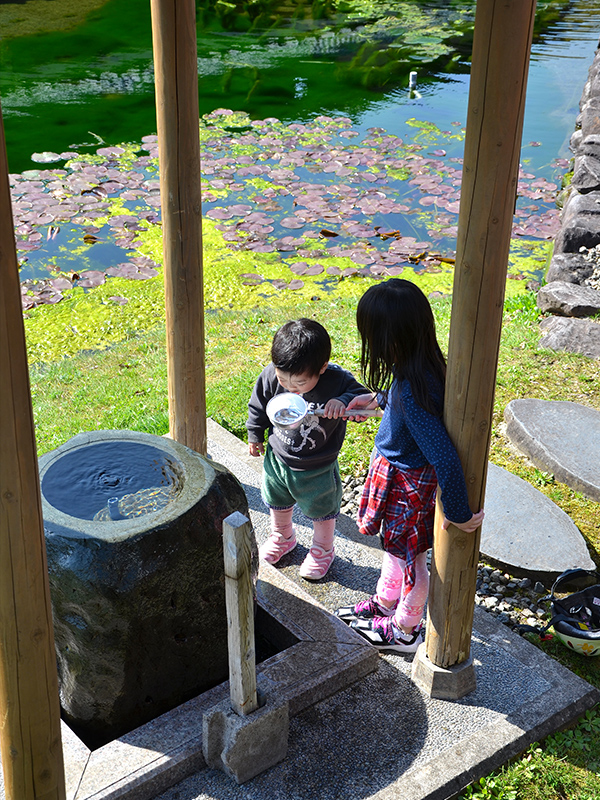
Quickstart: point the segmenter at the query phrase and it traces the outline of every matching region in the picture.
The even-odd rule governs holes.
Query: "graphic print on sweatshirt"
[[[320,435],[324,444],[327,438],[326,430],[320,425],[320,417],[311,412],[324,409],[324,404],[316,403],[309,403],[307,414],[298,431],[295,431],[293,438],[286,434],[286,431],[275,428],[275,435],[284,442],[290,452],[297,453],[314,450],[317,446],[315,436]]]

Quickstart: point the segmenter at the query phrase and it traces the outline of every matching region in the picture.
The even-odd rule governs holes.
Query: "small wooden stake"
[[[3,124],[0,111],[0,482],[0,736],[6,800],[65,800],[65,783],[60,728],[60,713],[52,617],[45,548],[38,469],[26,350]]]
[[[225,572],[225,581],[228,634],[230,694],[232,707],[239,715],[247,715],[258,709],[256,675],[256,665],[254,631],[254,604],[251,571],[251,522],[239,512],[234,512],[223,521],[223,541]]]
[[[535,11],[535,0],[477,0],[467,121],[445,398],[444,421],[459,454],[466,478],[471,509],[477,512],[483,505],[510,239],[516,195],[526,87]],[[436,517],[426,644],[427,658],[438,667],[449,668],[469,659],[480,539],[479,533],[467,534],[454,527],[442,532],[439,502]]]
[[[151,0],[162,215],[168,371],[170,432],[173,439],[202,454],[206,454],[206,413],[201,191],[196,21],[194,0]]]

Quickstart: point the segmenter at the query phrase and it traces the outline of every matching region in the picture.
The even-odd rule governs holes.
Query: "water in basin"
[[[136,517],[160,510],[177,497],[183,485],[182,467],[158,449],[144,444],[117,442],[107,442],[90,445],[66,454],[48,469],[42,481],[42,492],[49,503],[62,512],[81,519],[104,521]]]

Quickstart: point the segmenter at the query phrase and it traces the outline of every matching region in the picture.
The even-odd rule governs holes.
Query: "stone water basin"
[[[227,469],[169,439],[131,431],[95,431],[79,435],[40,459],[40,481],[54,623],[61,705],[65,719],[79,736],[94,746],[111,740],[227,679],[228,671],[227,638],[222,540],[222,520],[236,510],[248,517],[247,499],[238,480]],[[254,572],[257,576],[257,556],[254,542]]]

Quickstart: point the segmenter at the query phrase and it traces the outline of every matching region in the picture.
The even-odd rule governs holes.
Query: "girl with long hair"
[[[379,650],[413,653],[423,639],[422,617],[429,587],[426,552],[432,546],[436,487],[440,485],[445,529],[451,523],[466,532],[476,531],[483,519],[483,511],[474,514],[470,509],[462,466],[442,421],[446,364],[436,338],[434,317],[428,300],[416,285],[403,279],[391,279],[371,287],[361,298],[357,308],[357,325],[362,341],[361,365],[370,393],[357,396],[347,405],[346,414],[362,420],[360,411],[381,406],[384,410],[358,512],[358,530],[367,535],[381,534],[384,552],[381,573],[374,595],[355,605],[338,609],[336,614]]]

